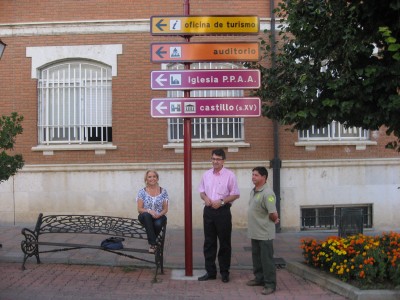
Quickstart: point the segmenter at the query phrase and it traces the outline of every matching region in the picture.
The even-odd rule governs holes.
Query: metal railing
[[[369,140],[369,131],[361,128],[353,127],[347,127],[343,124],[339,122],[334,121],[326,127],[318,128],[314,126],[307,130],[299,130],[298,135],[299,141],[330,141],[353,140]]]
[[[301,221],[301,231],[312,230],[339,230],[342,223],[342,232],[344,226],[343,222],[346,215],[338,214],[339,215],[333,214],[334,215],[308,216],[302,216],[300,221]],[[368,213],[362,213],[362,228],[372,228],[372,214]],[[345,211],[343,208],[343,212]]]

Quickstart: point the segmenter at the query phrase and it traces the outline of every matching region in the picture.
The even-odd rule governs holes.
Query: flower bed
[[[360,234],[343,238],[335,236],[328,237],[326,241],[317,241],[314,239],[301,239],[301,247],[303,250],[303,255],[308,265],[328,272],[343,281],[348,282],[362,288],[375,288],[379,287],[386,288],[396,288],[400,287],[400,233],[391,232],[373,237]]]

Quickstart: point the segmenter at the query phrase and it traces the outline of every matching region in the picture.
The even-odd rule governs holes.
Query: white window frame
[[[104,144],[112,141],[112,105],[111,68],[105,65],[92,62],[82,61],[67,61],[53,64],[42,69],[39,76],[38,83],[38,139],[40,145],[75,144]]]
[[[27,47],[26,50],[26,56],[31,58],[31,79],[37,79],[42,69],[57,62],[79,59],[96,62],[111,67],[111,76],[117,76],[118,65],[117,60],[118,55],[122,53],[122,44],[105,44],[101,45],[88,45],[66,46],[49,46]],[[96,154],[105,154],[107,150],[114,150],[118,148],[111,143],[88,143],[86,144],[39,144],[36,146],[32,147],[32,151],[39,151],[43,152],[43,155],[54,155],[54,151],[94,150]]]
[[[229,152],[237,152],[240,147],[249,147],[250,145],[245,143],[244,128],[244,118],[192,118],[192,148],[198,148],[221,147],[227,147]],[[183,152],[183,118],[168,118],[168,145],[164,145],[164,148],[174,148],[176,152]],[[189,92],[191,97],[243,97],[244,93],[243,90],[193,90]],[[192,63],[190,66],[191,69],[233,69],[244,68],[240,65],[229,63],[214,63],[208,62],[206,63]],[[181,64],[171,64],[162,66],[164,69],[171,70],[183,69],[185,67]],[[168,97],[184,97],[184,91],[167,91]]]
[[[365,150],[367,145],[375,145],[378,143],[370,140],[370,131],[359,127],[347,127],[339,122],[333,121],[332,123],[322,128],[318,128],[314,126],[307,130],[298,130],[298,142],[295,143],[296,146],[304,146],[308,151],[315,151],[317,146],[331,146],[338,145],[355,146],[357,150]]]

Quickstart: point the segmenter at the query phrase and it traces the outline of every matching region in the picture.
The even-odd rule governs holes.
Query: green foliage
[[[400,44],[398,43],[396,38],[392,36],[392,33],[390,29],[386,26],[382,27],[379,27],[379,32],[381,33],[385,40],[388,45],[388,50],[389,52],[393,52],[393,58],[398,61],[399,59],[400,61]]]
[[[295,0],[281,1],[276,11],[276,15],[280,20],[278,28],[280,38],[271,35],[261,39],[261,45],[267,65],[260,63],[248,63],[249,67],[261,69],[262,75],[262,87],[256,93],[264,102],[263,114],[284,124],[293,126],[294,129],[307,129],[314,125],[321,128],[335,120],[347,125],[376,130],[382,126],[386,126],[387,134],[391,134],[400,139],[400,59],[398,38],[400,33],[400,0],[315,1]],[[400,151],[399,141],[391,143],[391,147]]]
[[[1,116],[0,121],[0,149],[3,149],[0,153],[0,182],[8,180],[10,176],[16,175],[17,170],[22,168],[24,164],[22,156],[23,155],[17,154],[13,156],[9,155],[8,151],[13,149],[15,143],[15,139],[17,135],[22,133],[23,129],[21,123],[23,120],[23,116],[19,116],[16,112],[12,112],[11,116]]]

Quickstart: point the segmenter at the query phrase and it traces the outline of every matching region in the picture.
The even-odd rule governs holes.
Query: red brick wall
[[[147,19],[154,15],[182,15],[184,12],[184,0],[87,0],[83,1],[79,0],[42,0],[38,1],[22,0],[15,1],[5,0],[0,1],[0,23],[42,22],[65,21],[90,20],[109,20],[132,19]],[[257,15],[260,17],[265,17],[269,15],[269,1],[255,0],[232,0],[228,1],[222,0],[190,0],[190,13],[193,15],[217,15],[236,14]]]
[[[150,63],[150,43],[155,42],[164,42],[183,41],[181,37],[153,37],[148,33],[125,33],[123,34],[100,34],[37,36],[10,36],[2,38],[8,45],[0,65],[0,114],[7,114],[14,110],[25,116],[23,124],[24,132],[17,140],[15,151],[22,154],[27,164],[81,163],[162,162],[183,162],[183,154],[177,154],[171,149],[163,149],[163,145],[167,143],[167,119],[158,119],[150,117],[150,99],[167,96],[165,91],[151,91],[150,86],[150,71],[160,69],[160,65]],[[31,78],[31,59],[26,57],[26,47],[42,46],[88,45],[92,44],[123,44],[123,54],[118,56],[118,75],[113,78],[113,144],[119,148],[114,151],[109,151],[104,155],[95,155],[93,151],[56,151],[53,156],[44,156],[42,152],[32,152],[31,148],[37,145],[37,82]],[[183,15],[183,1],[97,1],[49,1],[0,1],[0,23],[12,23],[89,20],[148,19],[153,15]],[[373,157],[399,157],[398,153],[384,149],[384,145],[388,140],[381,131],[378,146],[368,146],[366,151],[355,151],[355,146],[317,147],[316,151],[305,151],[304,147],[295,147],[294,143],[297,139],[297,135],[280,128],[281,160],[298,159],[364,158]],[[273,129],[271,120],[264,118],[245,118],[245,141],[251,144],[251,148],[242,148],[236,153],[228,153],[228,160],[269,160],[273,158]],[[268,1],[193,1],[189,2],[191,15],[240,14],[257,15],[264,18],[269,15]],[[258,37],[250,36],[241,37],[193,37],[191,41],[210,41],[214,40],[241,41],[256,41]],[[193,161],[203,161],[208,159],[211,149],[193,149]]]

